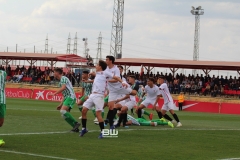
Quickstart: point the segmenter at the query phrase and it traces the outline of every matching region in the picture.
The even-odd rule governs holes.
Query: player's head
[[[104,71],[107,67],[107,63],[105,61],[99,60],[99,62],[96,66],[96,71]]]
[[[135,83],[135,79],[136,79],[135,75],[129,75],[128,78],[128,82],[133,85]]]
[[[106,61],[107,65],[109,65],[114,64],[115,60],[115,57],[110,55],[109,55],[107,56],[106,57]]]
[[[161,76],[158,78],[159,84],[163,84],[165,80],[165,77],[163,76]]]
[[[86,79],[88,79],[89,71],[85,70],[82,72],[82,79],[88,80]]]
[[[149,77],[147,81],[147,85],[149,86],[153,86],[154,82],[155,81],[153,77]]]
[[[120,74],[122,74],[123,70],[123,68],[120,64],[118,67],[120,71]]]
[[[54,71],[54,77],[59,80],[60,80],[61,77],[63,73],[63,70],[60,68],[55,68]]]

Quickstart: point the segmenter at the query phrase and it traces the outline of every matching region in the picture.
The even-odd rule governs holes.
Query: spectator
[[[184,102],[184,96],[183,92],[180,92],[180,95],[178,97],[178,101],[179,111],[182,111],[182,107]]]

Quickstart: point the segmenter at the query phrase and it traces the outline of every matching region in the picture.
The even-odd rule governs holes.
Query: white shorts
[[[173,102],[169,102],[165,104],[163,104],[162,109],[163,110],[167,111],[171,110],[175,110],[174,109],[175,104]]]
[[[157,99],[148,99],[146,98],[141,104],[145,106],[147,108],[150,104],[153,105],[154,105],[154,104],[156,100]]]
[[[131,93],[132,92],[132,88],[128,87],[130,88],[122,88],[115,91],[109,91],[109,97],[108,102],[111,102],[116,100],[123,97],[121,96],[124,95],[124,96]]]
[[[103,110],[104,100],[104,95],[98,94],[91,94],[88,99],[84,102],[83,106],[89,109],[89,110],[93,108],[95,105],[96,111],[101,111]]]
[[[136,102],[134,101],[130,101],[126,102],[123,106],[125,106],[129,109],[127,110],[130,110],[134,107],[136,106]]]

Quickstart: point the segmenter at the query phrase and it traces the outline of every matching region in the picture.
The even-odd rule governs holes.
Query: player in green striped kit
[[[6,113],[6,103],[5,88],[6,79],[7,75],[5,71],[0,70],[0,127],[2,127],[4,122],[4,118]],[[0,141],[0,147],[4,145],[5,143],[1,138]]]
[[[59,106],[58,105],[57,110],[60,110],[60,112],[62,116],[68,124],[72,126],[74,128],[70,131],[77,132],[79,132],[79,129],[80,123],[77,122],[71,114],[70,111],[73,107],[76,102],[76,96],[72,85],[68,78],[62,75],[63,74],[63,70],[59,68],[55,68],[57,69],[54,69],[54,77],[59,80],[60,80],[59,85],[60,89],[56,92],[52,94],[49,94],[49,96],[54,96],[60,93],[64,94],[63,95],[63,100]]]
[[[82,75],[82,79],[81,86],[83,89],[83,96],[82,96],[77,104],[78,104],[78,109],[79,107],[80,112],[82,112],[83,106],[82,106],[84,102],[88,99],[89,96],[92,92],[92,88],[93,80],[92,80],[88,78],[89,72],[87,71],[83,71]],[[93,114],[95,118],[94,121],[97,122],[96,113],[95,109],[96,108],[92,109]],[[104,117],[104,109],[102,112],[102,117]],[[83,117],[79,117],[80,120]]]

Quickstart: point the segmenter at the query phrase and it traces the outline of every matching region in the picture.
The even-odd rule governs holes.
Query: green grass
[[[0,138],[4,139],[6,145],[0,148],[0,159],[7,160],[18,159],[16,160],[29,159],[33,160],[38,159],[50,159],[47,158],[1,152],[5,150],[10,151],[29,153],[33,154],[66,158],[73,159],[84,159],[97,160],[101,159],[128,160],[141,160],[139,159],[150,160],[161,159],[168,160],[172,159],[181,160],[194,159],[205,160],[212,159],[235,158],[240,157],[240,115],[226,115],[188,112],[177,112],[183,126],[182,128],[176,128],[172,129],[167,126],[148,127],[138,126],[131,126],[130,129],[120,129],[118,138],[113,138],[97,139],[99,127],[93,123],[93,116],[91,112],[87,113],[89,117],[87,125],[90,132],[80,138],[77,133],[67,133],[71,128],[61,117],[59,111],[55,110],[58,103],[31,100],[13,99],[8,99],[7,104],[7,113],[4,125],[0,130]],[[13,135],[15,133],[42,133],[44,132],[62,132],[53,134],[47,133],[43,134]],[[74,118],[78,118],[80,114],[76,106],[72,111]],[[154,118],[158,118],[155,112]]]

